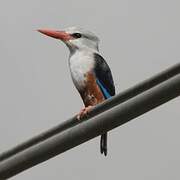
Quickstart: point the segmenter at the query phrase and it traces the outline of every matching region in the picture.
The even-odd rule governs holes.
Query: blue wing
[[[106,100],[107,99],[111,97],[111,95],[109,93],[99,80],[98,78],[96,81],[96,82],[101,90]]]
[[[115,95],[115,88],[113,79],[111,71],[108,65],[104,59],[103,58],[103,57],[98,54],[95,53],[94,55],[95,61],[95,69],[96,81],[103,94],[106,99],[110,98],[111,96]]]

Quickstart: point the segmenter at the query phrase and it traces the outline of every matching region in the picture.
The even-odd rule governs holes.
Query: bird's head
[[[58,30],[40,29],[38,31],[46,35],[62,41],[67,45],[70,50],[70,51],[74,51],[78,49],[80,50],[87,49],[91,49],[97,51],[98,51],[98,47],[99,39],[94,33],[88,31],[81,28],[73,27],[60,31]]]

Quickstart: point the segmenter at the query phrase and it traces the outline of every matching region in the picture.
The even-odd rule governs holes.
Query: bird
[[[95,34],[90,31],[77,27],[70,27],[63,30],[42,29],[38,29],[39,32],[45,35],[56,39],[61,41],[65,43],[68,48],[70,53],[68,63],[72,80],[82,99],[85,107],[77,114],[77,120],[81,120],[83,117],[87,117],[89,113],[93,108],[95,106],[110,98],[115,95],[115,87],[113,78],[112,73],[109,66],[99,51],[99,44],[100,40]],[[107,155],[107,133],[101,134],[100,145],[100,150],[101,154]]]

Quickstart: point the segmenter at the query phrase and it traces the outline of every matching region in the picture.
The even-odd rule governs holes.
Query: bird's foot
[[[85,117],[87,117],[89,113],[93,107],[94,106],[89,106],[84,108],[78,113],[77,118],[79,120],[80,120]]]

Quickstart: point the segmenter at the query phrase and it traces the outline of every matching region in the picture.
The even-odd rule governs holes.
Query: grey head
[[[87,50],[87,49],[95,51],[98,51],[99,39],[95,34],[82,28],[72,27],[65,29],[61,31],[57,30],[41,29],[37,30],[40,32],[46,35],[60,40],[64,42],[68,47],[70,51],[83,50]]]

